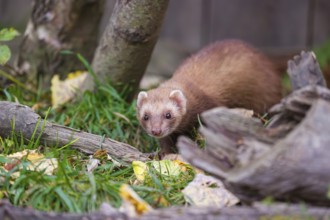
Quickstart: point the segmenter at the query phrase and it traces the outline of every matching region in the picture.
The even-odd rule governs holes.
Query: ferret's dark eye
[[[165,118],[167,119],[171,119],[171,113],[166,113]]]
[[[149,118],[149,116],[148,115],[144,115],[143,120],[147,121]]]

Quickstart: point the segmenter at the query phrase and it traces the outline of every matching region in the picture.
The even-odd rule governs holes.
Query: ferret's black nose
[[[152,131],[152,135],[157,136],[159,136],[161,133],[161,129],[160,129],[154,128],[156,129],[152,129],[151,133]]]

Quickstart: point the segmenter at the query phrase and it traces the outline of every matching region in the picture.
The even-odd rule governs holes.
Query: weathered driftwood
[[[330,91],[326,87],[326,82],[320,69],[319,65],[316,60],[314,53],[301,52],[301,56],[295,56],[294,59],[288,62],[288,73],[290,77],[293,93],[289,96],[283,99],[282,102],[272,107],[273,108],[269,111],[274,114],[277,114],[273,119],[269,127],[274,127],[278,124],[283,124],[292,122],[296,121],[297,122],[301,121],[312,104],[316,99],[321,98],[326,100],[330,100]]]
[[[0,137],[7,137],[11,135],[14,130],[17,135],[22,135],[27,142],[33,139],[33,134],[36,129],[35,140],[41,134],[40,142],[50,146],[56,146],[60,147],[70,143],[70,147],[75,148],[84,152],[91,154],[100,149],[105,149],[114,159],[118,159],[126,162],[130,162],[134,160],[140,160],[144,161],[149,159],[147,157],[135,148],[127,144],[116,141],[109,138],[88,133],[52,123],[41,119],[39,115],[34,112],[29,107],[15,103],[3,101],[0,102]]]
[[[219,108],[211,110],[202,114],[202,118],[205,125],[200,130],[206,140],[206,151],[200,151],[192,141],[184,137],[179,138],[178,145],[180,152],[185,159],[194,165],[222,179],[230,190],[243,201],[252,201],[259,200],[267,196],[282,200],[303,201],[314,204],[329,205],[330,201],[327,196],[330,180],[329,150],[330,142],[329,132],[330,128],[330,91],[319,85],[324,85],[321,73],[312,53],[302,53],[300,58],[295,57],[294,65],[290,62],[288,72],[295,77],[290,78],[297,89],[276,107],[277,115],[274,123],[266,127],[252,119],[244,117],[227,108]],[[304,77],[297,77],[301,71]]]
[[[318,85],[324,87],[326,87],[326,83],[319,65],[313,52],[306,52],[302,51],[300,55],[298,55],[294,56],[293,60],[288,61],[288,73],[290,77],[291,81],[292,88],[293,90],[297,90],[309,85]]]
[[[328,219],[330,216],[330,210],[325,208],[311,207],[300,205],[285,205],[281,204],[268,206],[259,204],[251,207],[246,207],[246,206],[226,208],[220,210],[216,208],[176,207],[156,210],[139,217],[129,217],[127,214],[119,212],[114,209],[110,211],[105,210],[100,212],[80,214],[70,213],[50,213],[42,212],[27,208],[15,207],[4,201],[0,201],[0,219],[16,220],[20,219],[29,220],[41,220],[45,219],[52,220],[76,220],[80,219],[103,220],[113,220],[117,219],[136,220],[149,220],[160,219],[183,220],[197,220],[204,219],[225,220],[229,219],[233,220],[240,219],[238,220],[245,219],[245,220],[265,218],[266,219],[270,218],[291,219]]]

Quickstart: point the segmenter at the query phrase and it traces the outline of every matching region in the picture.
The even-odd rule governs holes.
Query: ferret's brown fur
[[[206,47],[184,61],[182,65],[177,69],[172,78],[160,85],[159,87],[147,92],[140,92],[137,102],[137,116],[143,128],[151,135],[160,138],[161,149],[162,153],[170,153],[175,146],[175,142],[178,135],[191,130],[195,124],[198,114],[208,109],[219,106],[236,107],[251,109],[260,114],[266,112],[268,108],[280,101],[282,88],[280,74],[277,73],[271,62],[262,54],[257,50],[244,42],[237,40],[226,40],[217,42]],[[172,116],[168,119],[168,113]]]

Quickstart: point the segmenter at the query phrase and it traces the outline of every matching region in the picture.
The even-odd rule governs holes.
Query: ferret
[[[271,106],[279,102],[281,98],[282,89],[281,84],[281,74],[277,72],[275,68],[269,59],[259,51],[248,44],[239,40],[226,40],[216,42],[202,49],[198,52],[185,60],[169,80],[163,83],[158,87],[147,92],[142,91],[138,94],[136,108],[137,106],[137,117],[141,125],[149,135],[159,138],[161,150],[159,155],[162,155],[174,152],[177,137],[192,130],[197,121],[197,115],[206,110],[216,107],[221,106],[250,109],[257,113],[262,114],[266,112]]]

